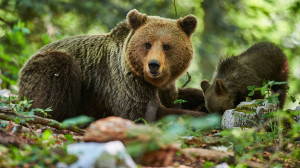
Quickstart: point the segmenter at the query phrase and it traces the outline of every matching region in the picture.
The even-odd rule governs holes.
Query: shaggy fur
[[[223,59],[220,61],[214,76],[210,84],[209,82],[205,80],[201,82],[201,86],[204,92],[205,100],[205,105],[209,112],[214,112],[223,113],[225,110],[235,108],[242,100],[244,102],[250,91],[246,87],[254,85],[261,87],[263,80],[271,80],[283,82],[288,80],[288,72],[289,68],[287,58],[280,49],[271,43],[259,43],[254,45],[238,56]],[[280,103],[280,108],[283,108],[286,96],[286,84],[284,85],[276,85],[271,89],[275,92],[280,93],[279,99]],[[261,94],[258,92],[250,98],[256,99],[262,98]]]
[[[175,81],[181,74],[185,72],[191,61],[193,56],[193,51],[190,37],[196,28],[197,22],[195,17],[191,15],[175,20],[152,16],[148,16],[137,12],[135,9],[128,13],[126,20],[118,24],[110,33],[99,35],[85,35],[66,38],[47,45],[41,49],[27,61],[20,73],[20,77],[19,81],[20,91],[19,95],[22,100],[24,96],[33,101],[33,108],[41,108],[52,107],[53,111],[50,114],[53,119],[59,120],[83,114],[99,118],[113,115],[133,120],[146,117],[147,121],[151,121],[169,114],[189,114],[200,117],[203,113],[177,109],[169,109],[164,107],[173,107],[173,101],[177,99],[177,90],[175,86]],[[160,66],[156,69],[150,68],[149,62],[155,60]]]

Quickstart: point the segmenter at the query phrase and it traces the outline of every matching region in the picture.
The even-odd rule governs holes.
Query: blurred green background
[[[300,0],[294,0],[178,0],[101,0],[0,0],[0,89],[6,88],[17,92],[17,86],[18,72],[26,60],[40,48],[46,44],[65,37],[83,34],[93,34],[106,33],[126,17],[127,12],[134,8],[143,13],[176,19],[189,14],[194,14],[198,19],[198,27],[193,37],[193,41],[195,56],[192,64],[188,71],[191,76],[191,80],[187,87],[193,87],[200,88],[200,83],[202,79],[210,79],[218,62],[219,57],[226,56],[237,55],[255,43],[263,41],[270,41],[276,44],[283,49],[289,60],[290,68],[289,93],[300,98],[300,55]],[[183,75],[178,82],[178,87],[182,86],[187,79],[187,75]],[[293,108],[297,105],[288,98],[286,108]]]

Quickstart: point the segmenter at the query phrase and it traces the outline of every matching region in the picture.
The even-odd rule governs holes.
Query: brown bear
[[[173,103],[178,97],[178,92],[175,85],[175,80],[186,71],[193,57],[193,50],[191,41],[191,37],[197,25],[197,20],[195,16],[191,15],[186,16],[177,20],[145,15],[140,13],[136,10],[131,10],[127,15],[127,19],[119,24],[107,34],[97,35],[84,35],[71,37],[56,41],[47,45],[41,49],[28,60],[20,71],[19,86],[20,87],[19,94],[20,99],[27,97],[28,100],[33,100],[32,108],[43,108],[50,107],[54,110],[49,113],[52,118],[60,121],[67,118],[83,114],[97,118],[102,118],[108,116],[117,116],[133,120],[140,118],[146,118],[146,120],[151,121],[169,114],[190,114],[194,116],[201,116],[206,114],[200,112],[171,108],[175,106]]]
[[[245,100],[249,93],[247,86],[251,86],[255,85],[258,87],[262,85],[263,80],[287,82],[289,68],[287,59],[281,50],[272,43],[262,42],[254,45],[238,56],[234,56],[229,58],[221,59],[218,65],[211,84],[206,80],[201,81],[201,86],[203,90],[205,99],[205,106],[209,112],[213,112],[222,113],[226,110],[235,108],[240,102]],[[279,93],[280,108],[283,108],[286,96],[286,88],[287,84],[282,85],[276,85],[272,87],[272,91]],[[252,98],[255,99],[262,98],[261,94],[257,92]]]

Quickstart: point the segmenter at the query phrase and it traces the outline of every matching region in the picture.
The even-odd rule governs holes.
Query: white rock
[[[130,156],[127,152],[123,144],[119,141],[110,141],[112,142],[104,143],[98,143],[94,142],[80,143],[72,144],[67,146],[67,151],[69,154],[73,154],[78,156],[78,161],[70,166],[68,167],[73,168],[92,168],[97,167],[106,168],[134,168],[138,167],[136,165]]]
[[[11,91],[6,89],[2,89],[4,90],[0,90],[0,96],[5,97],[9,97],[11,95]]]
[[[216,165],[215,168],[230,168],[228,164],[226,163],[223,163]]]

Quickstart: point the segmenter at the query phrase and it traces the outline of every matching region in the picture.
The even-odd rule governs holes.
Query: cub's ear
[[[215,93],[218,95],[223,95],[227,93],[227,89],[225,85],[224,84],[223,80],[218,78],[217,80],[216,78],[215,89]]]
[[[147,19],[147,15],[140,13],[135,9],[134,9],[130,11],[129,11],[127,15],[127,20],[129,25],[132,29],[136,29],[138,28],[145,23]]]
[[[180,28],[190,37],[193,33],[195,30],[197,26],[197,18],[193,15],[188,15],[183,18],[178,19],[177,23]]]
[[[205,93],[210,85],[210,84],[207,80],[203,80],[201,83],[201,87],[204,93]]]

